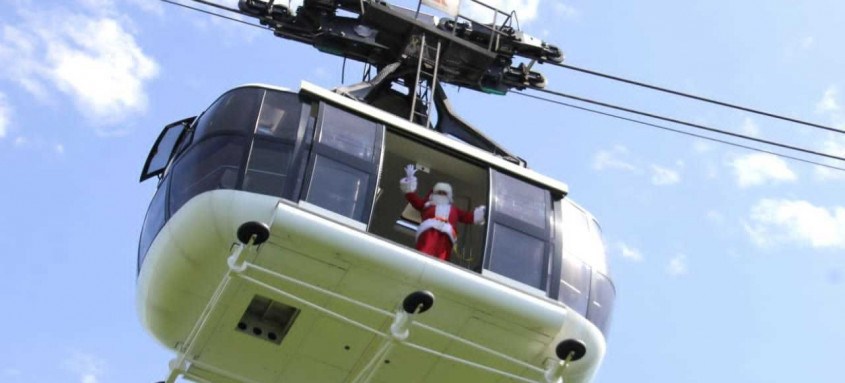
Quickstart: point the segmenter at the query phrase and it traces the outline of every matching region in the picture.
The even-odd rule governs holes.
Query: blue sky
[[[163,377],[171,354],[144,333],[134,309],[137,234],[155,185],[136,181],[150,145],[165,124],[198,113],[222,92],[241,83],[260,82],[296,88],[302,78],[330,88],[340,82],[341,60],[257,30],[149,0],[2,0],[0,19],[0,213],[0,303],[0,381],[14,383],[45,382],[151,382]],[[595,382],[839,382],[845,319],[845,174],[563,108],[516,96],[499,97],[452,89],[453,102],[464,117],[526,159],[534,169],[570,184],[571,196],[594,213],[602,224],[618,293],[607,358]],[[845,53],[841,48],[845,3],[830,1],[797,2],[665,1],[502,0],[497,3],[518,9],[525,30],[561,46],[569,63],[845,129]],[[552,88],[760,137],[845,155],[843,136],[662,95],[550,67],[542,68]]]

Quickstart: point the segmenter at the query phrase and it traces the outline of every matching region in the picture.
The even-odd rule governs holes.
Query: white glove
[[[414,178],[415,174],[417,170],[415,165],[413,164],[408,164],[404,169],[406,174],[406,178]]]
[[[417,186],[417,179],[415,176],[416,168],[414,164],[409,164],[404,168],[406,175],[406,177],[400,180],[400,188],[403,193],[411,193],[416,192]]]
[[[486,206],[482,205],[474,209],[473,213],[474,223],[480,225],[484,224],[486,220],[485,221],[486,213]]]

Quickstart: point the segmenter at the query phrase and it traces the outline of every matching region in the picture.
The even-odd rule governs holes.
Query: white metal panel
[[[168,223],[153,244],[139,277],[138,305],[146,327],[170,349],[183,340],[222,275],[236,229],[243,222],[255,220],[271,223],[271,239],[247,260],[292,276],[292,281],[258,278],[276,286],[294,298],[307,300],[326,310],[348,317],[373,328],[385,330],[390,318],[347,302],[362,301],[386,313],[394,310],[406,292],[430,288],[438,298],[435,308],[420,317],[420,327],[415,327],[409,340],[438,352],[453,353],[469,361],[491,363],[493,367],[528,377],[535,373],[456,341],[461,338],[541,367],[545,358],[553,356],[555,343],[568,338],[583,339],[590,351],[584,360],[571,364],[566,382],[584,382],[592,376],[604,354],[604,338],[594,325],[554,301],[531,296],[459,268],[310,213],[277,198],[238,191],[220,190],[202,194],[188,202]],[[242,381],[268,382],[346,381],[372,352],[377,337],[265,288],[239,280],[210,318],[210,328],[199,337],[200,355],[195,376],[243,376]],[[389,366],[380,370],[375,381],[447,382],[477,381],[488,373],[408,348],[398,347]],[[303,311],[280,346],[233,330],[236,322],[255,293],[299,308]],[[345,297],[343,301],[294,283],[296,279]]]

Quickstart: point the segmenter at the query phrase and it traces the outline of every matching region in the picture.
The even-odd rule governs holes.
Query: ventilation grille
[[[237,325],[236,330],[278,345],[281,343],[299,314],[299,309],[285,304],[274,301],[268,298],[256,295],[250,303]]]

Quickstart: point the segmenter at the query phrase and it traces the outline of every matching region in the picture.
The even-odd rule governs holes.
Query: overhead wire
[[[531,89],[536,91],[583,102],[625,112],[664,121],[725,135],[769,145],[804,153],[837,160],[845,162],[845,157],[841,157],[821,152],[768,140],[710,127],[700,124],[685,121],[652,113],[637,110],[587,98],[556,91],[545,89]]]
[[[709,141],[772,155],[779,157],[841,171],[845,171],[845,168],[835,166],[802,158],[788,155],[720,139],[652,123],[594,109],[584,107],[561,101],[539,96],[529,94],[519,91],[513,91],[514,94],[579,110],[625,121],[693,137]]]
[[[795,146],[749,136],[710,127],[673,118],[657,115],[565,93],[546,89],[531,89],[536,91],[616,110],[703,130],[804,153],[841,161],[845,161],[845,157],[840,157]],[[565,64],[547,63],[556,66],[663,92],[757,114],[803,125],[809,126],[840,133],[845,133],[844,131],[804,121],[702,97],[619,77]],[[839,167],[736,143],[696,134],[651,123],[621,116],[517,91],[516,94],[576,109],[678,133],[711,141],[777,156],[797,161],[842,171],[845,169]],[[171,0],[160,0],[167,3],[265,30],[269,28]],[[198,3],[230,12],[242,14],[239,10],[205,0],[190,0]]]
[[[547,64],[611,80],[649,89],[682,97],[734,109],[785,121],[842,134],[845,134],[845,130],[838,129],[831,127],[790,117],[772,113],[735,104],[704,97],[642,82],[592,70],[562,63],[546,62]]]
[[[227,20],[236,22],[264,30],[269,30],[269,28],[256,24],[247,22],[236,18],[213,12],[197,7],[192,6],[171,0],[161,0],[161,1],[169,4],[178,6],[210,15],[222,18]],[[191,1],[238,14],[243,14],[238,10],[214,3],[202,0],[191,0]]]

